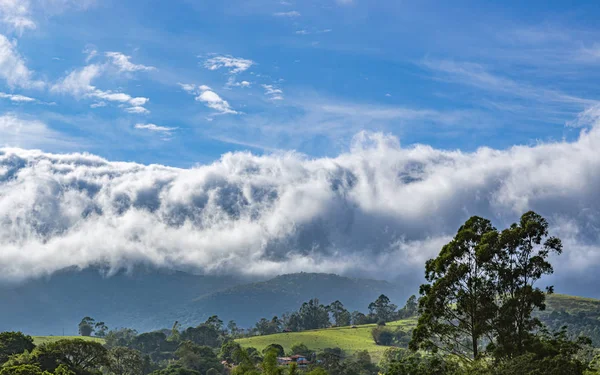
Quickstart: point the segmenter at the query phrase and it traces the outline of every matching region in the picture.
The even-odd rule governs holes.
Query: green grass
[[[371,335],[371,331],[376,325],[372,324],[358,326],[357,328],[345,327],[332,328],[299,332],[282,333],[238,339],[237,342],[244,347],[253,347],[260,351],[270,344],[276,343],[283,346],[286,352],[290,350],[291,346],[297,343],[303,343],[309,348],[317,351],[326,348],[340,347],[348,356],[357,351],[367,350],[370,354],[374,362],[378,362],[383,353],[388,347],[384,346],[379,346],[375,344]],[[408,319],[387,323],[387,326],[393,329],[399,326],[408,331],[414,328],[416,321],[412,319]]]
[[[34,344],[38,345],[46,343],[53,342],[63,339],[77,339],[77,338],[86,340],[95,341],[104,344],[104,339],[95,337],[72,336],[33,336]]]

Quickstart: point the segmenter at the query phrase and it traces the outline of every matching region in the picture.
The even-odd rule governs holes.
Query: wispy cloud
[[[0,98],[8,99],[13,102],[34,102],[37,100],[36,99],[29,97],[17,94],[9,94],[1,92],[0,93]]]
[[[106,102],[102,101],[98,102],[97,102],[90,105],[91,108],[98,108],[105,107],[107,105]]]
[[[143,124],[144,123],[139,123],[135,125],[135,129],[145,130],[154,133],[159,133],[163,135],[164,136],[169,136],[171,135],[173,131],[177,129],[176,127],[171,127],[159,126],[155,124],[151,123]]]
[[[441,74],[440,78],[447,81],[459,84],[472,86],[485,91],[497,92],[511,96],[530,99],[540,101],[560,103],[586,107],[598,103],[594,100],[588,99],[567,94],[557,90],[540,87],[490,73],[483,65],[469,62],[457,62],[446,60],[423,60],[422,66],[436,73]]]
[[[222,55],[218,56],[215,56],[208,59],[204,62],[204,67],[210,70],[217,70],[223,68],[228,68],[230,74],[236,74],[241,73],[249,69],[249,68],[256,63],[250,59],[238,58],[227,55]]]
[[[81,52],[87,55],[86,56],[85,62],[88,63],[89,63],[89,61],[95,58],[98,54],[98,52],[95,46],[91,45],[89,45]]]
[[[53,130],[45,123],[36,119],[25,118],[13,113],[7,113],[0,116],[0,146],[20,147],[33,148],[48,147],[53,148],[58,147],[64,149],[72,148],[76,144],[70,141],[68,136]]]
[[[20,35],[27,29],[35,29],[36,25],[31,16],[30,4],[28,0],[0,0],[0,15],[2,22],[6,24],[11,29],[15,31]]]
[[[149,111],[143,107],[150,99],[143,97],[132,97],[131,95],[121,92],[116,92],[109,90],[101,90],[92,85],[92,81],[98,78],[103,72],[104,66],[96,64],[90,64],[81,69],[72,71],[64,78],[52,87],[52,91],[62,93],[67,93],[77,97],[86,97],[120,103],[128,106],[124,107],[126,112],[133,113],[148,113]]]
[[[233,110],[227,101],[222,98],[208,86],[204,85],[186,84],[181,83],[179,84],[182,89],[190,94],[195,95],[195,100],[202,102],[208,107],[216,111],[220,114],[236,114],[240,113],[234,110]]]
[[[28,29],[32,30],[38,28],[33,13],[39,13],[46,17],[64,12],[69,9],[85,9],[95,3],[95,0],[0,0],[0,21],[8,27],[11,32],[15,32],[19,35],[22,35],[24,31]]]
[[[261,85],[265,91],[265,95],[267,95],[268,96],[270,100],[282,100],[284,99],[283,95],[283,91],[279,88],[275,87],[274,85],[268,84],[264,84],[262,85]]]
[[[273,14],[274,16],[279,17],[290,17],[288,18],[300,17],[301,15],[299,12],[294,10],[294,11],[281,12],[277,12]]]
[[[16,44],[10,42],[4,35],[0,35],[0,78],[4,79],[10,87],[35,88],[40,88],[44,87],[44,82],[33,79],[33,72],[29,70],[25,63],[25,61],[16,50]]]
[[[135,64],[130,61],[131,57],[119,52],[107,52],[106,56],[110,58],[113,64],[118,68],[120,72],[152,71],[157,69],[151,66],[148,66],[140,64]]]

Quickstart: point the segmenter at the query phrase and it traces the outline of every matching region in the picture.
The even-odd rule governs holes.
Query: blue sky
[[[335,156],[349,149],[353,137],[362,130],[397,135],[403,147],[421,143],[437,148],[472,151],[482,146],[504,149],[516,144],[532,145],[541,141],[576,139],[582,127],[587,127],[597,110],[600,53],[599,6],[593,2],[485,2],[379,1],[351,0],[289,1],[271,0],[232,1],[0,0],[2,41],[0,51],[0,145],[60,152],[86,151],[110,159],[186,167],[215,161],[225,152],[247,150],[259,154],[291,149],[313,157]]]

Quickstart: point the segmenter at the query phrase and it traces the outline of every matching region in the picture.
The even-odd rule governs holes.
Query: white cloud
[[[231,56],[225,55],[218,56],[212,57],[206,60],[204,64],[204,67],[210,70],[217,70],[223,68],[228,68],[230,74],[236,74],[241,73],[249,69],[254,63],[252,60],[240,58],[236,58]]]
[[[33,80],[33,74],[27,67],[24,60],[16,50],[16,44],[11,43],[4,35],[0,35],[0,78],[4,79],[10,87],[35,88],[40,88],[44,86],[44,82]]]
[[[565,239],[565,252],[555,264],[556,273],[596,276],[600,261],[599,231],[600,223],[600,153],[600,128],[591,128],[573,142],[559,142],[514,147],[504,150],[483,148],[471,153],[440,150],[425,146],[401,148],[397,139],[380,134],[357,134],[350,151],[331,158],[308,158],[292,152],[257,157],[248,153],[229,153],[217,162],[188,169],[107,161],[91,154],[53,154],[17,149],[0,150],[0,278],[18,278],[44,274],[69,266],[107,264],[116,268],[142,262],[176,268],[196,267],[201,271],[268,275],[298,271],[333,272],[391,278],[402,274],[421,278],[424,261],[435,254],[471,214],[491,218],[499,228],[508,225],[530,208],[549,219],[552,231]]]
[[[125,108],[125,111],[132,114],[146,114],[150,112],[145,108],[141,106],[131,106],[133,107],[129,107]]]
[[[120,72],[150,71],[156,70],[156,68],[151,66],[147,66],[140,64],[135,64],[129,61],[131,57],[123,54],[119,52],[107,52],[106,56],[110,58],[113,64],[118,68]]]
[[[87,46],[83,51],[83,53],[87,55],[85,60],[87,64],[89,61],[95,58],[98,54],[98,53],[97,49],[93,46],[89,45],[91,46]]]
[[[105,107],[107,105],[106,102],[102,101],[98,102],[97,102],[90,105],[91,108],[98,108]]]
[[[85,97],[109,101],[127,104],[131,106],[124,110],[130,113],[146,113],[150,112],[142,106],[150,100],[144,97],[132,97],[131,95],[121,92],[115,92],[108,90],[101,90],[92,85],[92,81],[98,78],[103,72],[104,66],[97,64],[90,64],[81,69],[72,71],[64,78],[52,87],[52,91],[57,92],[70,94],[76,97]]]
[[[233,75],[229,77],[226,84],[226,87],[237,87],[246,88],[251,87],[251,82],[243,80],[244,81],[236,81],[236,79],[235,75]]]
[[[0,93],[0,98],[9,99],[10,101],[17,102],[34,102],[37,100],[36,99],[29,97],[17,94],[9,94],[1,92]]]
[[[234,110],[233,110],[227,101],[223,99],[207,85],[183,84],[179,83],[183,90],[189,93],[189,94],[196,95],[195,100],[202,102],[208,107],[215,110],[220,114],[236,114],[240,113]]]
[[[283,91],[273,85],[265,84],[261,85],[265,90],[265,95],[270,96],[268,97],[272,100],[283,100]]]
[[[6,25],[10,31],[13,31],[20,35],[27,29],[36,29],[37,26],[32,13],[36,13],[36,16],[43,16],[45,17],[61,13],[69,9],[86,9],[96,1],[94,0],[0,0],[0,21]]]
[[[168,127],[160,126],[151,123],[145,124],[138,123],[135,126],[136,129],[148,130],[148,131],[157,133],[161,133],[165,135],[170,135],[173,131],[177,129],[178,128],[172,127]]]
[[[0,0],[0,15],[2,22],[6,24],[10,29],[15,31],[19,34],[22,34],[25,29],[35,29],[36,25],[31,17],[30,4],[28,0]]]
[[[51,129],[43,122],[38,120],[27,118],[22,118],[15,114],[11,113],[0,114],[0,147],[22,147],[33,148],[40,147],[51,148],[55,146],[62,147],[72,147],[73,145],[64,134],[61,134]],[[0,165],[0,176],[3,174],[3,169]],[[0,185],[2,183],[2,177],[0,177]]]
[[[273,14],[274,16],[279,17],[290,17],[290,18],[302,16],[301,15],[298,11],[288,11],[286,12],[277,12]]]
[[[196,86],[195,84],[191,84],[179,83],[179,86],[185,91],[192,94],[196,92]]]
[[[228,102],[220,97],[218,94],[213,91],[209,90],[205,90],[196,97],[196,100],[199,101],[204,102],[206,106],[217,111],[222,114],[236,114],[239,112],[232,110]]]

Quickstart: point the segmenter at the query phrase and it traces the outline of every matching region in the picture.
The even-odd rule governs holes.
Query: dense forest
[[[547,220],[533,212],[527,212],[518,222],[503,230],[495,229],[489,220],[474,216],[460,227],[454,238],[442,248],[438,256],[425,264],[425,283],[419,288],[420,297],[412,296],[399,308],[384,293],[369,303],[364,312],[347,309],[339,299],[325,304],[314,298],[303,303],[298,310],[260,319],[252,327],[244,329],[231,320],[226,323],[215,314],[196,326],[183,327],[178,321],[169,329],[140,333],[130,328],[109,329],[105,323],[86,315],[77,326],[82,338],[64,338],[35,345],[32,337],[20,332],[0,333],[0,375],[91,375],[95,374],[160,375],[250,374],[259,375],[309,374],[316,375],[377,375],[475,374],[496,375],[520,374],[527,375],[600,374],[596,367],[595,346],[600,345],[599,316],[588,311],[547,310],[547,298],[553,294],[553,288],[540,289],[536,284],[546,275],[552,274],[551,256],[558,256],[564,251],[560,239],[549,235]],[[260,349],[241,346],[236,340],[242,338],[347,326],[362,326],[369,324],[373,343],[387,348],[377,362],[367,351],[357,350],[349,354],[339,347],[313,349],[310,342],[299,342],[286,349],[276,341]],[[414,323],[411,330],[389,323],[403,319]],[[99,341],[89,340],[92,336],[103,339]]]

